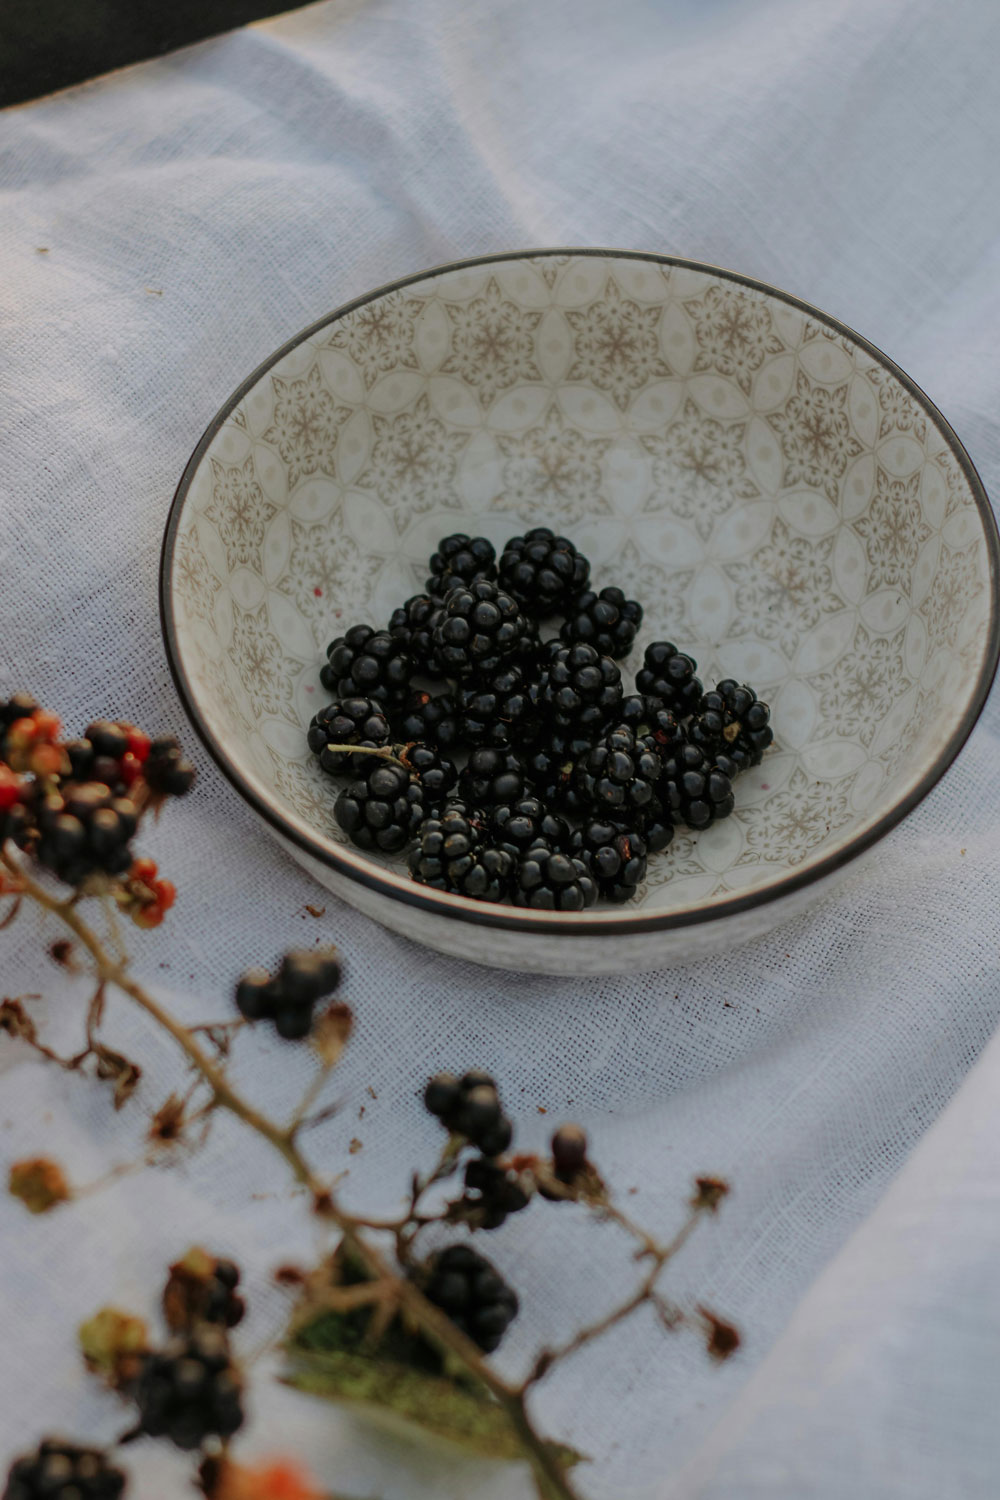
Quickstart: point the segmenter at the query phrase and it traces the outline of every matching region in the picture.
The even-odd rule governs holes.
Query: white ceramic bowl
[[[218,764],[279,839],[330,889],[386,925],[444,951],[498,966],[553,972],[608,972],[652,968],[746,940],[807,906],[916,805],[952,762],[978,716],[998,661],[998,532],[979,477],[948,424],[913,382],[867,341],[797,299],[733,273],[655,255],[583,250],[490,256],[413,276],[342,307],[292,340],[249,377],[213,420],[182,477],[166,528],[162,567],[163,623],[172,670],[192,721]],[[437,539],[459,529],[497,541],[538,523],[569,533],[591,558],[596,584],[619,583],[647,610],[633,663],[649,640],[668,637],[696,656],[706,682],[724,674],[752,682],[771,703],[776,745],[737,785],[737,814],[698,836],[680,832],[633,903],[571,915],[486,905],[412,884],[402,862],[368,856],[350,846],[331,818],[335,789],[306,750],[304,728],[324,697],[317,676],[328,640],[356,621],[383,626],[393,606],[421,586]]]

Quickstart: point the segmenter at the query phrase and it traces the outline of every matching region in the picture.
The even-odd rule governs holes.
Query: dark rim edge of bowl
[[[168,664],[183,707],[206,750],[235,789],[278,834],[324,865],[386,897],[446,917],[495,929],[566,938],[582,936],[618,936],[701,925],[769,904],[828,877],[862,855],[900,823],[931,791],[959,754],[982,712],[1000,661],[1000,613],[996,607],[1000,582],[1000,541],[996,518],[979,474],[953,428],[926,393],[882,350],[838,319],[779,288],[749,276],[703,262],[658,253],[591,247],[561,247],[493,253],[442,264],[397,279],[350,301],[298,332],[256,367],[213,417],[186,465],[171,503],[162,541],[159,580],[159,611]],[[712,274],[761,292],[820,320],[880,362],[921,405],[948,443],[971,489],[980,515],[988,552],[991,604],[985,653],[975,687],[963,715],[925,775],[871,827],[817,863],[762,888],[690,911],[595,920],[581,914],[551,913],[479,903],[471,910],[443,893],[430,893],[415,882],[397,888],[374,866],[342,862],[333,851],[288,824],[282,812],[248,785],[206,724],[182,663],[171,599],[173,553],[183,506],[195,473],[212,442],[239,402],[275,364],[306,340],[359,307],[406,286],[470,267],[558,255],[631,259]]]

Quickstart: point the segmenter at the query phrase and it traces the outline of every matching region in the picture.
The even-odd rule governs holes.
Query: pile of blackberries
[[[10,1470],[2,1500],[118,1500],[125,1488],[126,1478],[122,1471],[113,1466],[105,1453],[99,1449],[81,1446],[53,1438],[42,1440],[35,1453],[16,1459]]]
[[[332,994],[339,986],[342,972],[340,958],[335,947],[325,949],[292,951],[285,954],[277,971],[273,976],[264,969],[253,969],[246,972],[238,982],[235,997],[237,1007],[244,1018],[251,1021],[266,1020],[272,1021],[279,1036],[286,1040],[299,1040],[311,1031],[313,1007],[319,1000]]]
[[[139,1431],[146,1436],[165,1438],[187,1452],[200,1447],[208,1436],[230,1438],[243,1423],[242,1382],[232,1361],[224,1329],[205,1323],[187,1334],[175,1336],[161,1349],[146,1356],[134,1395],[139,1411]]]
[[[694,660],[668,641],[651,642],[629,694],[618,661],[630,653],[642,622],[643,608],[617,587],[591,588],[589,562],[568,539],[541,526],[509,540],[498,557],[489,540],[460,533],[444,538],[431,558],[425,589],[396,608],[384,629],[357,624],[330,643],[320,680],[337,697],[313,716],[307,740],[325,772],[350,779],[335,801],[334,817],[358,848],[387,855],[406,853],[412,879],[441,890],[541,909],[580,912],[599,898],[619,903],[633,897],[647,875],[647,857],[667,847],[678,824],[700,831],[733,812],[735,776],[758,763],[773,739],[768,706],[748,687],[726,678],[706,693]]]

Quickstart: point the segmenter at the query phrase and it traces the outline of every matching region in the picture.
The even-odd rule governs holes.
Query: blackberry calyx
[[[213,1326],[203,1326],[188,1334],[171,1339],[162,1350],[146,1356],[135,1394],[140,1416],[140,1432],[152,1437],[166,1437],[184,1451],[199,1448],[208,1436],[229,1438],[243,1423],[241,1380],[231,1361],[225,1331]]]
[[[536,843],[521,859],[516,869],[512,892],[514,903],[519,906],[560,911],[581,911],[592,905],[597,898],[597,887],[583,860],[553,849],[544,843]]]
[[[492,581],[496,579],[495,548],[485,537],[472,537],[463,533],[456,533],[441,540],[429,560],[430,574],[426,584],[428,593],[443,596],[456,586],[470,583],[480,578]]]
[[[106,1453],[101,1449],[82,1446],[55,1438],[42,1439],[36,1452],[16,1459],[9,1470],[2,1500],[118,1500],[126,1486],[126,1475],[111,1464]]]
[[[434,628],[433,638],[436,661],[446,676],[460,680],[476,675],[480,677],[496,672],[505,662],[517,660],[527,648],[531,637],[524,615],[511,596],[486,579],[479,579],[455,587],[448,593],[440,616]]]
[[[353,754],[334,746],[355,745],[377,748],[388,744],[391,736],[390,726],[382,705],[367,697],[350,697],[327,704],[313,717],[307,735],[308,746],[318,757],[322,769],[333,775],[362,774],[371,766],[371,756]]]
[[[502,1111],[497,1086],[493,1078],[481,1070],[470,1070],[459,1078],[447,1073],[438,1074],[428,1082],[424,1092],[425,1107],[451,1132],[463,1136],[487,1157],[497,1157],[509,1147],[513,1133],[512,1124]]]
[[[466,1244],[448,1246],[432,1255],[423,1269],[421,1279],[425,1296],[437,1306],[487,1354],[497,1350],[509,1325],[518,1312],[519,1304],[516,1294],[493,1265],[484,1257]]]
[[[597,593],[592,590],[585,591],[573,602],[572,611],[561,626],[560,637],[565,644],[582,643],[592,645],[600,654],[617,660],[629,655],[643,617],[643,607],[636,601],[627,599],[623,591],[616,587],[607,587]]]
[[[536,617],[566,612],[588,587],[590,563],[567,538],[556,536],[548,527],[539,527],[508,541],[498,562],[498,575],[501,585]]]
[[[694,712],[704,689],[696,675],[697,663],[689,656],[679,651],[673,643],[660,641],[649,644],[644,654],[644,666],[636,673],[636,687],[639,693],[650,695],[681,718]]]

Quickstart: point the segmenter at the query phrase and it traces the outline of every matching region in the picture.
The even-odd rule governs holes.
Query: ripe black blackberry
[[[297,1040],[307,1035],[311,1029],[313,1008],[319,1000],[336,992],[341,980],[341,964],[336,948],[314,950],[294,950],[285,954],[277,973],[273,977],[265,969],[253,969],[245,973],[238,982],[235,998],[240,1013],[248,1020],[272,1020],[280,1037],[287,1040]]]
[[[162,1301],[166,1324],[172,1332],[185,1332],[202,1323],[210,1323],[226,1329],[238,1326],[246,1311],[245,1301],[236,1290],[240,1281],[240,1270],[233,1261],[213,1257],[197,1248],[171,1266]]]
[[[496,553],[492,544],[484,537],[471,537],[463,533],[456,533],[441,540],[429,560],[430,574],[426,583],[427,592],[442,597],[457,585],[470,583],[477,579],[495,580],[497,575],[495,564]]]
[[[423,820],[417,829],[416,843],[409,856],[409,869],[413,879],[433,888],[462,894],[484,901],[499,901],[504,894],[513,867],[510,853],[493,846],[484,814],[455,799],[445,804],[441,811]]]
[[[513,902],[518,906],[559,911],[581,911],[592,905],[597,897],[597,887],[583,860],[553,849],[545,843],[537,843],[519,860],[512,885]]]
[[[704,689],[696,674],[697,665],[693,658],[679,651],[673,643],[660,641],[649,644],[644,654],[644,666],[636,674],[637,692],[657,698],[663,706],[671,710],[679,717],[685,717],[694,712]]]
[[[498,576],[502,587],[537,618],[568,611],[577,597],[586,590],[590,572],[590,563],[567,538],[556,536],[548,527],[538,527],[507,542],[498,564]]]
[[[460,773],[458,784],[460,798],[476,806],[486,808],[519,800],[525,793],[525,763],[517,752],[509,748],[479,747],[472,751],[467,764]]]
[[[636,601],[627,599],[623,591],[616,587],[606,587],[598,593],[588,589],[576,599],[560,630],[560,637],[565,644],[590,644],[601,654],[616,660],[628,656],[643,618],[643,607]]]
[[[487,1354],[498,1348],[509,1324],[517,1314],[519,1305],[516,1294],[490,1262],[466,1244],[448,1246],[431,1256],[419,1276],[425,1296],[440,1309]]]
[[[455,764],[437,748],[423,743],[415,742],[396,747],[397,757],[420,787],[422,804],[425,812],[429,812],[444,801],[455,787],[458,775]]]
[[[371,765],[372,757],[332,748],[336,746],[351,745],[382,747],[389,743],[391,735],[390,725],[381,705],[366,697],[350,697],[327,704],[314,715],[307,733],[307,741],[310,749],[317,754],[322,768],[332,775],[363,774]]]
[[[773,741],[773,731],[769,725],[770,711],[767,704],[759,700],[753,689],[740,685],[733,679],[725,679],[717,684],[716,688],[703,694],[687,730],[688,739],[710,755],[724,753],[731,757],[740,770],[759,764],[765,751]]]
[[[657,784],[662,774],[662,761],[653,748],[652,737],[637,737],[630,728],[620,725],[605,733],[591,751],[578,762],[575,773],[575,784],[578,795],[583,804],[602,813],[642,812],[654,804]]]
[[[462,681],[474,675],[480,678],[495,672],[506,662],[517,661],[528,648],[532,637],[525,617],[512,597],[487,579],[476,579],[471,584],[457,586],[448,593],[440,616],[434,628],[433,639],[436,660],[444,675]]]
[[[54,1438],[45,1438],[34,1453],[16,1459],[8,1474],[3,1500],[118,1500],[126,1487],[126,1475],[111,1464],[106,1453],[101,1449],[81,1446]]]
[[[29,693],[19,692],[14,694],[7,700],[0,700],[0,740],[3,733],[11,723],[23,718],[30,718],[39,707],[38,702]]]
[[[544,842],[553,848],[565,851],[570,835],[568,823],[558,814],[551,811],[536,797],[529,795],[511,803],[501,804],[492,810],[491,821],[496,847],[506,851],[516,862],[538,842]]]
[[[415,667],[403,645],[386,630],[376,631],[365,624],[352,628],[332,642],[327,649],[328,660],[320,672],[321,684],[340,698],[366,697],[392,708],[402,703]]]
[[[485,1157],[476,1157],[468,1162],[464,1173],[465,1199],[475,1209],[475,1226],[484,1229],[499,1228],[509,1215],[528,1207],[529,1198],[511,1170]]]
[[[550,728],[528,755],[525,762],[526,774],[535,794],[545,805],[572,813],[581,813],[585,810],[575,786],[576,765],[593,749],[594,735],[583,730],[577,734],[570,730],[565,732]]]
[[[595,882],[600,896],[616,905],[631,898],[647,874],[648,845],[638,831],[599,816],[588,820],[571,834],[569,852],[582,859]]]
[[[439,675],[433,657],[432,633],[442,608],[440,599],[425,593],[412,596],[392,613],[388,625],[388,631],[410,658],[415,670],[430,676]]]
[[[550,663],[541,676],[538,694],[539,705],[558,727],[578,732],[595,730],[606,724],[615,715],[623,696],[621,673],[616,663],[609,657],[600,655],[594,647],[583,644],[562,647],[553,653]]]
[[[196,776],[195,766],[183,756],[178,740],[173,735],[163,735],[152,740],[148,756],[143,765],[143,775],[151,790],[162,795],[177,796],[186,794],[191,788]]]
[[[658,699],[637,693],[625,697],[616,713],[616,721],[632,730],[638,737],[651,738],[655,749],[661,756],[669,753],[686,739],[684,724],[672,710],[665,708]]]
[[[515,743],[522,746],[532,743],[540,731],[539,716],[522,669],[518,664],[504,663],[498,671],[481,680],[473,679],[459,687],[457,698],[459,738],[463,743],[474,746],[506,747]]]
[[[404,742],[418,741],[447,750],[459,745],[457,706],[453,694],[446,692],[435,694],[425,690],[414,690],[394,718],[396,737]]]
[[[122,875],[133,862],[129,844],[138,824],[138,811],[131,799],[114,796],[107,784],[96,782],[68,782],[58,791],[52,791],[37,799],[33,810],[37,828],[36,857],[60,879],[71,885],[77,885],[88,876],[101,872],[110,876]]]
[[[711,823],[732,813],[734,806],[732,778],[737,771],[733,761],[722,754],[712,758],[696,745],[685,743],[665,761],[659,791],[664,808],[675,822],[681,822],[696,830],[707,828]]]
[[[135,1393],[140,1418],[138,1431],[152,1437],[166,1437],[184,1451],[199,1448],[208,1436],[231,1437],[243,1423],[241,1380],[232,1363],[224,1330],[206,1325],[190,1333],[170,1340],[162,1350],[146,1356]]]
[[[341,792],[334,805],[334,817],[356,846],[364,850],[391,854],[401,851],[410,840],[427,811],[420,781],[412,776],[407,767],[398,762],[369,757],[374,763],[364,776],[358,778]]]
[[[511,1122],[503,1113],[495,1080],[483,1070],[470,1070],[459,1078],[447,1073],[438,1074],[429,1081],[424,1092],[425,1107],[451,1132],[463,1136],[487,1157],[497,1157],[510,1146],[513,1130]]]

